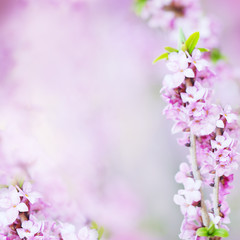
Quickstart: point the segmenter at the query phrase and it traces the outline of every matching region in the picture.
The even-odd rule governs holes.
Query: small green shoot
[[[134,7],[134,9],[137,15],[140,15],[143,9],[146,4],[147,0],[135,0]]]
[[[159,61],[159,60],[166,59],[168,58],[168,54],[170,53],[165,52],[167,53],[164,53],[158,57],[153,61],[153,64]]]
[[[98,233],[98,240],[101,240],[102,237],[104,232],[104,228],[102,227],[103,226],[99,227],[96,222],[92,221],[91,225],[91,229],[95,229]]]
[[[209,227],[208,228],[206,227],[202,227],[197,230],[196,234],[197,236],[208,237],[212,237],[216,236],[218,237],[222,237],[224,238],[229,236],[229,234],[227,230],[222,228],[216,228],[214,223],[212,222],[211,222]]]
[[[191,35],[190,36],[186,41],[185,43],[188,51],[190,55],[191,53],[192,55],[192,53],[196,46],[200,37],[200,36],[199,32],[196,32]]]

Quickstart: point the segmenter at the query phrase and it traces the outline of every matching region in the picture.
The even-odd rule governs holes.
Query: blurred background
[[[182,218],[179,208],[173,202],[173,196],[180,187],[173,181],[180,162],[185,161],[187,150],[180,147],[170,132],[172,124],[161,115],[165,105],[159,93],[165,68],[163,63],[152,65],[152,60],[162,52],[164,46],[170,45],[167,35],[159,30],[151,29],[133,10],[133,1],[129,0],[0,0],[0,118],[1,140],[0,152],[2,166],[11,166],[14,175],[25,175],[34,180],[38,188],[55,207],[61,206],[61,218],[79,225],[81,221],[81,214],[95,220],[106,228],[106,235],[115,240],[132,240],[177,239]],[[221,48],[233,66],[237,67],[240,63],[239,52],[240,28],[239,1],[207,0],[202,2],[207,15],[214,15],[223,27],[220,36]],[[238,224],[240,220],[240,192],[235,188],[230,201],[232,212],[231,239],[237,240]],[[224,88],[227,93],[227,101],[237,107],[240,103],[240,96],[236,86]],[[235,182],[239,189],[239,177],[237,173]]]

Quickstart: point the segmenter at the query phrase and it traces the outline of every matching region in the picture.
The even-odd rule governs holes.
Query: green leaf
[[[207,228],[203,227],[201,228],[199,228],[196,233],[197,236],[208,236],[208,232]]]
[[[183,45],[182,43],[181,50],[185,52],[186,50],[187,52],[187,47],[185,43]]]
[[[168,52],[164,53],[158,57],[153,61],[153,64],[160,60],[167,58],[168,58],[168,53],[166,53]]]
[[[136,0],[134,6],[134,7],[136,14],[140,15],[143,9],[146,4],[147,0]]]
[[[98,231],[98,240],[100,240],[103,235],[104,231],[104,228],[102,227],[100,227]]]
[[[209,52],[209,49],[203,48],[197,48],[202,52]]]
[[[199,32],[196,32],[191,35],[190,36],[186,41],[185,43],[188,51],[189,53],[190,54],[191,54],[197,44],[200,37],[200,36]]]
[[[221,228],[219,229],[215,229],[214,234],[213,232],[213,236],[224,237],[228,237],[229,235],[228,231],[225,229]]]
[[[179,49],[181,49],[183,43],[184,44],[186,40],[186,39],[182,29],[180,27],[179,32]]]
[[[208,234],[211,235],[213,234],[216,228],[215,229],[215,224],[212,222],[211,222],[209,227],[208,228]]]
[[[178,52],[178,50],[174,48],[170,47],[165,47],[165,50],[169,52],[169,53],[174,52]]]
[[[222,54],[219,49],[215,48],[211,51],[211,53],[210,57],[213,63],[216,63],[220,60],[226,60],[226,57],[223,55]]]
[[[98,226],[96,222],[92,221],[91,226],[92,229],[98,230]]]

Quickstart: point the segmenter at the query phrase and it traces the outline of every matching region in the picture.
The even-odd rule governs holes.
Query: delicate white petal
[[[10,198],[5,197],[5,198],[0,199],[0,208],[10,208],[11,207],[11,203],[9,199]]]
[[[28,210],[28,208],[26,204],[25,203],[21,203],[17,205],[17,210],[20,212],[27,212]]]
[[[201,186],[202,182],[201,180],[196,180],[195,183],[194,189],[197,190],[199,190]]]
[[[172,62],[168,61],[166,64],[167,68],[171,71],[173,72],[177,72],[179,67],[178,68],[178,64],[176,62]]]
[[[197,91],[197,88],[193,86],[188,86],[190,87],[187,87],[186,91],[188,94],[195,95]]]
[[[196,207],[195,207],[191,205],[187,208],[187,214],[190,216],[196,216],[197,212]]]
[[[18,217],[19,211],[18,212],[17,208],[11,208],[6,211],[6,216],[9,223],[13,223],[16,219]]]
[[[188,68],[189,69],[184,70],[184,74],[186,77],[193,78],[195,77],[195,75],[192,69]]]
[[[94,229],[91,229],[89,234],[90,236],[89,235],[89,240],[98,240],[99,234],[98,236],[98,232]]]
[[[201,193],[198,191],[194,191],[192,192],[191,193],[191,198],[190,196],[191,200],[192,200],[196,202],[200,200],[201,200]]]
[[[188,94],[186,93],[181,93],[180,96],[181,94],[181,98],[183,102],[184,103],[188,102]]]
[[[31,221],[24,221],[22,224],[22,228],[27,229],[31,229],[33,225],[33,222]]]
[[[197,60],[200,59],[201,55],[201,51],[198,49],[194,49],[192,53],[192,55],[193,59]]]
[[[80,229],[78,233],[78,237],[83,240],[87,239],[89,230],[88,229],[87,227],[84,227]]]
[[[23,239],[25,236],[25,230],[21,228],[18,228],[17,231],[18,234],[21,239]]]
[[[182,162],[180,165],[180,171],[184,172],[188,172],[190,168],[188,164],[186,162]]]
[[[20,198],[18,193],[16,189],[17,188],[15,188],[11,190],[9,194],[9,196],[11,200],[12,205],[16,205],[20,202]]]
[[[224,128],[224,124],[222,120],[218,120],[216,124],[217,127],[220,128]]]
[[[172,88],[175,88],[179,86],[184,82],[185,78],[184,73],[182,72],[177,72],[179,73],[175,73],[172,77]]]
[[[175,204],[180,205],[182,205],[186,202],[183,196],[175,194],[174,196],[174,200]]]
[[[186,190],[189,190],[193,188],[195,183],[193,179],[192,178],[188,178],[183,182],[185,183],[183,183]]]
[[[217,224],[218,224],[221,219],[221,217],[220,216],[216,216],[214,219],[214,223]]]
[[[32,188],[32,184],[29,182],[25,182],[23,185],[23,190],[26,194],[27,193],[31,192]]]

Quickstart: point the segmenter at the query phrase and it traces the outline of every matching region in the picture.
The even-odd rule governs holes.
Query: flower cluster
[[[199,1],[191,0],[177,0],[179,1],[171,0],[160,1],[158,0],[151,0],[147,1],[142,11],[142,16],[147,19],[149,19],[149,23],[151,27],[160,27],[166,29],[166,28],[170,29],[174,29],[177,25],[177,21],[181,18],[187,18],[191,16],[193,11],[195,11],[199,12]]]
[[[147,0],[143,7],[141,11],[141,15],[143,19],[147,20],[151,28],[159,28],[166,31],[172,33],[174,39],[176,37],[176,33],[179,28],[183,28],[186,33],[190,33],[195,30],[199,30],[202,34],[202,40],[207,47],[216,47],[218,43],[218,39],[219,29],[217,25],[216,20],[208,17],[204,16],[201,5],[199,0]]]
[[[172,130],[173,133],[182,132],[184,136],[177,142],[190,148],[189,162],[180,164],[180,170],[176,176],[176,181],[183,184],[184,189],[178,191],[174,198],[175,203],[179,205],[184,218],[181,229],[180,239],[199,239],[203,236],[213,236],[223,237],[227,235],[226,226],[230,221],[228,216],[230,211],[229,207],[226,201],[226,195],[230,192],[234,172],[238,167],[238,154],[237,149],[238,143],[236,139],[238,135],[239,129],[237,121],[237,115],[234,113],[229,105],[223,107],[214,103],[213,90],[211,90],[215,79],[215,74],[210,68],[208,62],[204,59],[204,55],[199,49],[195,48],[199,37],[199,33],[193,33],[180,49],[166,48],[171,50],[160,58],[167,58],[166,66],[172,73],[165,76],[163,83],[162,96],[168,104],[163,111],[167,118],[171,119],[175,122]],[[207,187],[213,188],[213,192],[210,196],[210,200],[204,200],[203,189]]]
[[[74,225],[67,223],[63,223],[52,218],[49,213],[49,204],[43,201],[41,194],[32,190],[32,184],[29,182],[24,182],[23,184],[13,185],[3,187],[0,191],[0,240],[17,240],[23,239],[36,240],[34,239],[45,240],[55,239],[64,240],[100,240],[102,233],[102,228],[95,227],[91,228],[86,225],[82,226],[77,234],[76,234]]]

